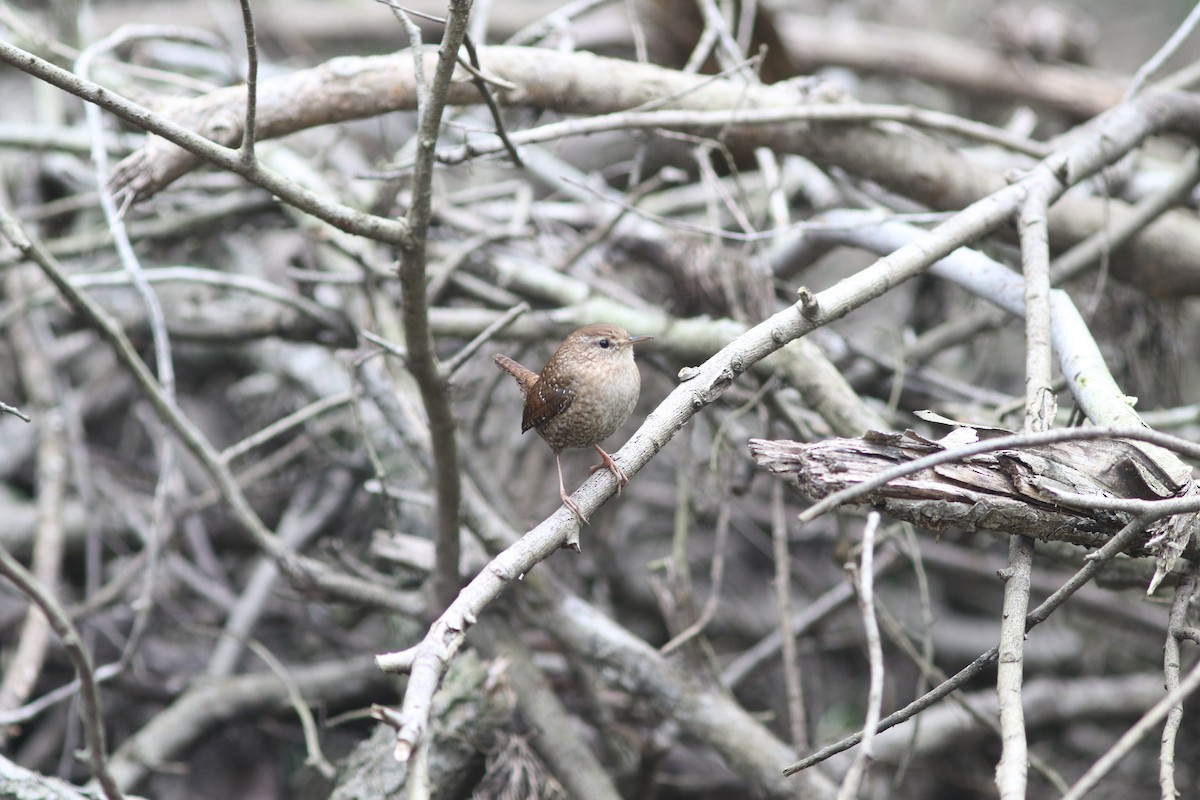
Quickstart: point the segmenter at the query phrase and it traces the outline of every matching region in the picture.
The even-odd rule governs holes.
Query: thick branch
[[[438,508],[436,564],[433,582],[434,596],[439,609],[447,607],[459,590],[459,510],[461,495],[455,421],[451,409],[448,381],[438,362],[429,325],[429,310],[426,286],[427,236],[432,205],[434,154],[450,84],[457,62],[457,55],[466,31],[471,1],[456,0],[451,6],[432,84],[428,92],[424,93],[417,134],[417,159],[412,181],[412,202],[405,219],[411,234],[401,249],[399,272],[403,294],[401,307],[407,352],[407,366],[418,385],[429,422]]]
[[[485,70],[520,88],[497,93],[501,105],[551,109],[568,114],[597,116],[643,106],[684,111],[780,109],[821,102],[789,85],[751,86],[583,53],[564,53],[531,48],[491,47],[478,51]],[[734,124],[728,119],[703,123],[675,119],[660,127],[701,133],[718,129],[734,153],[765,145],[779,152],[797,153],[879,183],[934,208],[957,210],[1007,185],[1006,176],[973,163],[951,147],[903,131],[861,124]],[[260,82],[257,136],[266,139],[320,125],[416,108],[416,97],[412,54],[404,52],[385,56],[335,59],[320,66]],[[1118,276],[1135,277],[1145,290],[1165,295],[1200,292],[1200,272],[1191,254],[1200,250],[1200,224],[1190,212],[1169,212],[1143,232],[1113,260]],[[1102,116],[1110,129],[1120,128],[1122,134],[1098,145],[1113,152],[1105,161],[1113,161],[1152,133],[1200,129],[1200,103],[1185,94],[1149,93]],[[199,160],[165,141],[153,139],[118,167],[113,182],[138,200],[147,198],[195,166]],[[218,142],[240,141],[245,87],[229,87],[195,99],[173,103],[165,113],[186,128],[201,130]],[[1050,217],[1051,240],[1056,248],[1070,247],[1110,221],[1119,221],[1132,212],[1127,205],[1110,199],[1071,195],[1060,200]],[[478,104],[480,94],[469,80],[450,83],[446,102],[456,105]],[[0,42],[0,57],[39,75],[25,63],[33,57]],[[61,87],[107,106],[111,95],[98,88],[85,94],[72,84]],[[135,124],[161,134],[169,128],[177,139],[181,126],[134,119]],[[231,169],[236,153],[216,163]]]

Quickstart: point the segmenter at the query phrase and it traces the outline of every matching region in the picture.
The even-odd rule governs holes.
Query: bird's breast
[[[591,447],[609,437],[628,419],[637,403],[640,390],[640,377],[635,366],[630,362],[630,370],[615,370],[603,375],[593,374],[594,379],[574,388],[569,406],[536,428],[554,450]]]

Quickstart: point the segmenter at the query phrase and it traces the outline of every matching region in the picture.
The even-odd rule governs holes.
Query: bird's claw
[[[616,462],[614,458],[598,446],[594,447],[603,459],[602,463],[591,467],[592,474],[601,469],[607,469],[612,473],[616,480],[617,486],[617,495],[619,496],[623,487],[627,485],[631,481],[628,476]]]
[[[585,525],[589,524],[588,518],[576,502],[564,491],[560,494],[563,504],[576,515],[581,522]]]

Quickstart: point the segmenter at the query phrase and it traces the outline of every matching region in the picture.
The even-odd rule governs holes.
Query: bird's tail
[[[493,358],[494,363],[501,369],[513,377],[521,388],[523,394],[527,394],[538,381],[539,375],[506,356],[497,353]]]

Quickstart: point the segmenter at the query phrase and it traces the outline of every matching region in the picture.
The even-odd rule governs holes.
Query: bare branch
[[[868,515],[863,531],[861,565],[857,567],[851,561],[847,565],[847,571],[855,586],[866,635],[870,677],[867,700],[867,709],[861,745],[839,789],[838,800],[853,800],[858,797],[869,761],[874,758],[873,740],[879,720],[884,688],[884,669],[882,645],[875,611],[873,562],[875,545],[875,533],[880,523],[880,515],[872,510]]]
[[[1193,567],[1177,586],[1171,607],[1164,647],[1164,685],[1168,693],[1178,688],[1180,681],[1180,639],[1177,632],[1185,625],[1195,592],[1200,582]],[[1172,707],[1167,714],[1160,741],[1159,770],[1159,783],[1162,798],[1173,798],[1179,796],[1175,782],[1175,751],[1176,739],[1183,717],[1183,705],[1179,704]]]
[[[137,104],[122,98],[101,86],[82,79],[6,42],[0,42],[0,60],[111,112],[129,123],[162,137],[193,155],[241,176],[280,197],[296,207],[345,230],[376,240],[396,244],[403,242],[408,235],[407,226],[400,222],[366,214],[344,205],[330,202],[312,192],[300,188],[286,178],[255,163],[247,166],[238,152],[219,145]],[[124,191],[118,174],[115,185]],[[235,126],[240,137],[240,124]]]
[[[105,738],[105,726],[99,690],[96,682],[90,655],[84,646],[81,636],[56,598],[5,549],[0,548],[0,572],[9,580],[42,611],[58,636],[79,678],[80,711],[88,750],[89,765],[107,800],[121,800],[125,797],[114,774],[110,769]]]
[[[426,282],[428,228],[431,214],[436,145],[460,46],[466,33],[471,5],[470,0],[454,0],[451,4],[431,86],[418,103],[417,157],[412,180],[412,199],[405,218],[410,234],[401,247],[399,275],[403,291],[401,307],[407,353],[406,366],[417,382],[429,422],[438,505],[436,561],[433,583],[435,603],[440,609],[450,605],[460,586],[460,511],[461,493],[456,426],[449,400],[448,374],[438,362],[428,318],[429,312]]]

